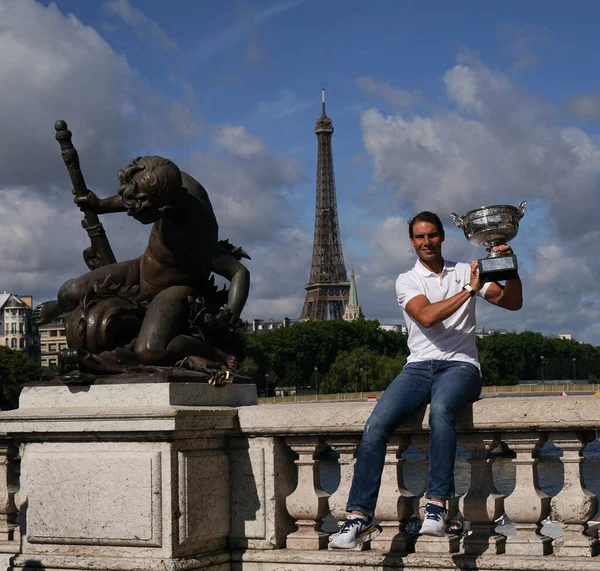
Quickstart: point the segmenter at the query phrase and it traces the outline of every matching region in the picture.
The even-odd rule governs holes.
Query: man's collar
[[[435,272],[433,272],[427,268],[421,263],[420,259],[417,259],[414,268],[418,273],[424,276],[437,275]],[[446,272],[454,271],[456,266],[456,262],[454,262],[444,259],[444,265],[442,271],[442,276]]]

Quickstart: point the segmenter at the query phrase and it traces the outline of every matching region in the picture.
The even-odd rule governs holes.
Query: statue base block
[[[206,377],[192,372],[171,373],[161,371],[149,374],[128,373],[98,377],[93,384],[65,384],[58,380],[44,381],[28,384],[23,388],[19,400],[19,409],[43,408],[159,406],[226,406],[237,407],[257,404],[257,393],[255,384],[230,384],[222,386],[209,385],[206,381]]]

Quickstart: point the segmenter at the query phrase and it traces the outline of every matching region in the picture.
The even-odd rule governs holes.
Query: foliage
[[[266,380],[271,394],[275,386],[314,387],[318,379],[320,393],[353,392],[363,387],[364,391],[382,390],[398,375],[405,363],[408,353],[406,336],[395,332],[380,331],[378,321],[361,319],[352,322],[338,321],[311,321],[261,333],[248,333],[245,338],[245,356],[241,363],[241,373],[255,378],[260,391],[264,392]],[[484,385],[518,384],[519,380],[532,380],[561,381],[575,379],[594,382],[600,368],[600,348],[570,340],[547,338],[539,333],[527,331],[522,333],[494,334],[477,340]]]
[[[41,367],[36,363],[29,359],[23,352],[0,346],[0,405],[3,410],[18,407],[18,398],[22,388],[25,383],[38,380],[41,374]]]

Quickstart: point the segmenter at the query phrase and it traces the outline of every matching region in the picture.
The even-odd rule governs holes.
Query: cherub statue
[[[147,248],[141,257],[132,260],[100,266],[78,278],[67,281],[59,290],[56,300],[43,303],[35,309],[34,318],[39,325],[59,319],[64,318],[69,348],[61,353],[59,362],[63,372],[76,369],[93,373],[111,373],[142,365],[172,366],[182,363],[195,370],[215,369],[235,370],[237,363],[230,351],[234,332],[248,296],[250,280],[249,271],[239,260],[247,255],[243,250],[218,239],[218,225],[208,195],[202,186],[168,159],[155,156],[137,157],[118,174],[120,185],[116,195],[103,200],[87,189],[76,194],[75,202],[80,209],[98,214],[126,212],[141,224],[153,224]],[[218,274],[230,281],[229,290],[218,290],[210,273]]]

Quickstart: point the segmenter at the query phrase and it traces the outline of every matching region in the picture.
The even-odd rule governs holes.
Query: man
[[[481,388],[481,378],[475,339],[475,296],[479,295],[492,304],[514,311],[522,307],[522,289],[520,279],[507,280],[505,286],[494,283],[483,283],[479,276],[476,259],[469,264],[450,262],[442,257],[442,244],[445,237],[442,223],[436,214],[424,210],[409,222],[409,236],[418,258],[414,268],[398,277],[396,287],[398,302],[404,313],[408,331],[408,345],[410,352],[405,368],[385,391],[366,423],[358,454],[352,486],[347,505],[348,516],[340,532],[332,536],[330,547],[334,549],[350,549],[377,536],[381,531],[373,522],[387,442],[400,423],[415,409],[426,402],[431,402],[429,420],[431,429],[429,477],[424,521],[419,533],[440,536],[445,535],[446,502],[454,497],[454,468],[456,449],[455,414],[462,407],[478,398]],[[495,252],[513,254],[509,244],[494,247]]]
[[[192,356],[213,361],[228,359],[212,347],[191,336],[181,334],[188,321],[190,310],[189,299],[205,294],[211,271],[231,281],[226,306],[214,319],[225,327],[238,321],[249,292],[249,272],[223,243],[218,241],[218,226],[208,195],[203,187],[169,160],[161,157],[149,156],[137,158],[118,174],[120,183],[118,194],[101,200],[90,190],[85,196],[74,198],[80,209],[90,209],[98,214],[124,212],[143,224],[153,224],[148,245],[142,257],[97,268],[78,278],[67,282],[60,288],[57,300],[44,303],[35,309],[34,318],[38,324],[47,323],[74,309],[93,292],[96,287],[107,280],[119,286],[139,288],[139,294],[150,299],[140,330],[131,349],[136,362],[145,365],[172,365],[182,359]],[[67,356],[77,361],[80,356],[71,351]]]

